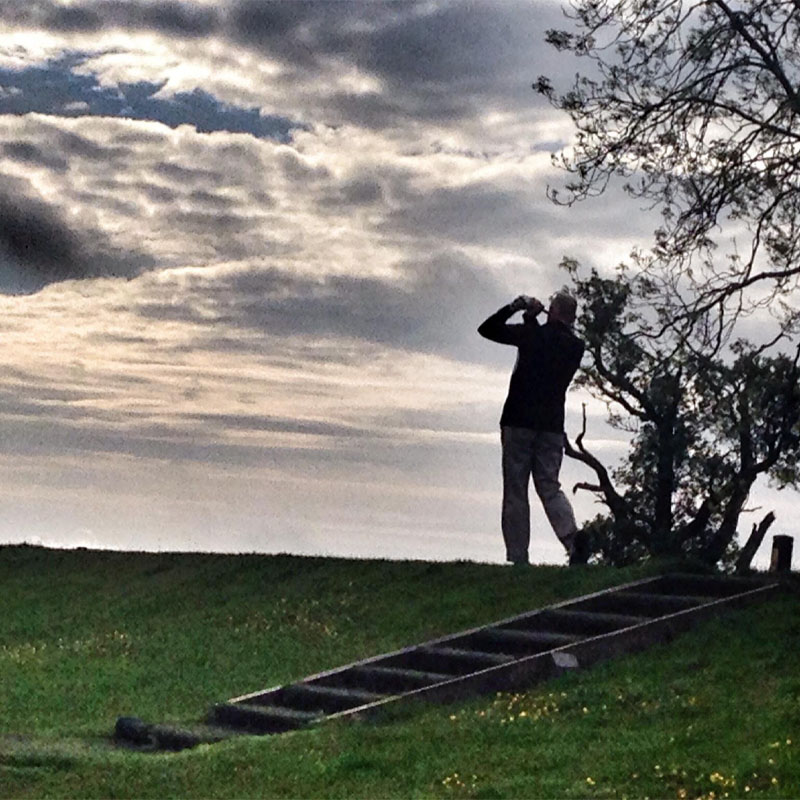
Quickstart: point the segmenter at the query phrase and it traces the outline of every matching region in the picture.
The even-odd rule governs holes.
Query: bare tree
[[[639,335],[649,324],[641,309],[641,282],[624,270],[609,278],[594,271],[582,278],[576,264],[568,264],[582,309],[577,330],[586,343],[590,363],[581,371],[577,382],[609,405],[611,424],[632,434],[628,458],[612,473],[593,455],[585,442],[585,428],[566,452],[589,466],[598,478],[595,483],[583,482],[575,488],[594,492],[609,510],[588,524],[594,551],[610,562],[622,563],[646,556],[691,556],[714,565],[735,550],[738,523],[755,482],[764,475],[779,487],[796,486],[800,480],[800,384],[800,346],[791,354],[763,354],[759,348],[739,341],[728,358],[677,346],[674,331],[655,338]]]
[[[585,60],[586,68],[567,92],[558,93],[548,77],[540,77],[534,86],[571,117],[578,129],[574,148],[559,161],[571,176],[564,194],[552,189],[552,198],[565,204],[603,193],[611,180],[622,179],[627,193],[662,212],[652,251],[638,254],[638,265],[649,277],[655,290],[650,300],[658,317],[652,336],[668,328],[678,329],[699,347],[721,349],[732,335],[740,315],[768,307],[775,326],[762,340],[763,345],[797,330],[798,310],[785,300],[797,288],[800,269],[800,4],[795,0],[575,0],[566,14],[574,29],[548,31],[548,42]]]

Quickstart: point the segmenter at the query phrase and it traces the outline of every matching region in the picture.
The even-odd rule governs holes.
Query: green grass
[[[490,565],[251,556],[131,554],[0,547],[3,614],[0,618],[0,797],[624,797],[800,797],[800,601],[794,594],[721,618],[665,646],[554,681],[524,693],[485,697],[454,705],[399,707],[378,722],[335,723],[276,737],[244,737],[175,754],[143,754],[113,748],[108,738],[118,715],[134,714],[148,721],[189,724],[202,718],[212,702],[295,679],[313,672],[642,576],[645,570],[535,568],[523,571]]]

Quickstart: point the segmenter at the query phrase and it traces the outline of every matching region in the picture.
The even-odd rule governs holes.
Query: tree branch
[[[787,97],[797,111],[800,111],[800,105],[796,91],[778,62],[750,33],[742,21],[743,13],[733,11],[724,0],[710,0],[728,17],[732,26],[759,55],[762,59],[764,64],[780,83],[786,93]]]
[[[753,524],[751,532],[736,561],[735,570],[736,574],[742,574],[748,572],[753,558],[755,554],[761,545],[768,530],[775,520],[775,514],[771,510],[761,521],[758,525]]]

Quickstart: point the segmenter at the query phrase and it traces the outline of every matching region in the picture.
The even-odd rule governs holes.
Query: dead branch
[[[775,514],[771,510],[761,521],[758,525],[753,524],[752,529],[747,541],[741,551],[735,565],[735,572],[738,574],[749,572],[752,559],[761,545],[768,530],[775,520]]]

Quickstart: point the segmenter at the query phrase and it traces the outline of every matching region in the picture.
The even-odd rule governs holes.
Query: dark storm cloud
[[[620,219],[624,218],[624,236],[646,239],[659,222],[658,213],[641,205],[626,195],[620,186],[609,186],[602,204],[567,207],[543,201],[549,175],[532,176],[524,187],[511,180],[475,183],[465,186],[439,187],[423,191],[406,184],[392,195],[392,202],[378,226],[386,235],[400,232],[422,240],[427,237],[459,244],[490,245],[523,253],[527,251],[541,263],[558,263],[566,247],[572,247],[577,240],[582,240],[590,252],[594,243],[620,239]]]
[[[312,165],[305,161],[294,151],[284,147],[278,157],[278,162],[284,175],[288,178],[295,181],[301,181],[307,183],[323,180],[331,176],[330,170],[324,165]]]
[[[445,84],[449,86],[467,86],[524,65],[538,39],[534,34],[543,34],[538,25],[533,30],[528,22],[536,16],[523,13],[531,8],[531,3],[493,2],[459,2],[444,4],[433,13],[414,15],[380,28],[369,42],[369,47],[360,49],[358,61],[360,65],[400,86],[421,83]],[[356,42],[352,34],[339,40],[331,39],[331,46],[345,50]]]
[[[388,426],[385,420],[366,419],[364,424],[351,424],[324,419],[304,419],[265,414],[227,413],[189,413],[176,415],[168,424],[128,409],[104,409],[91,406],[99,393],[90,389],[63,389],[49,386],[45,380],[34,373],[12,370],[0,383],[0,419],[4,432],[4,453],[28,456],[49,456],[66,453],[91,454],[124,454],[132,457],[177,462],[248,465],[258,467],[282,465],[294,468],[316,467],[331,460],[333,451],[335,461],[363,465],[365,458],[373,465],[393,466],[399,456],[410,460],[421,457],[427,445],[417,441],[413,430],[399,418]],[[249,443],[232,443],[226,439],[227,434],[253,433]],[[287,434],[300,440],[278,444],[269,434]],[[364,451],[365,441],[371,443],[367,455]],[[450,447],[464,447],[464,443],[453,442]],[[117,376],[107,376],[115,384]]]
[[[50,416],[37,416],[18,419],[8,429],[4,438],[5,453],[16,453],[27,456],[47,456],[66,453],[91,454],[122,454],[138,458],[155,459],[174,462],[227,463],[256,466],[268,464],[273,457],[272,453],[259,446],[229,445],[216,441],[202,441],[198,435],[200,429],[180,431],[174,425],[141,424],[129,426],[123,431],[111,421],[84,419],[82,424],[76,420],[63,419],[55,420]]]
[[[460,256],[444,252],[438,255],[400,265],[400,277],[395,280],[345,275],[335,275],[316,280],[275,269],[252,269],[210,281],[198,275],[196,286],[188,286],[177,302],[171,297],[169,302],[151,301],[140,306],[137,312],[146,317],[161,320],[185,321],[210,326],[220,325],[265,333],[270,336],[302,336],[357,340],[421,352],[441,352],[456,357],[469,359],[482,358],[475,333],[478,322],[504,301],[504,291],[484,268]]]
[[[322,207],[336,207],[369,206],[382,203],[384,196],[384,188],[380,181],[368,175],[362,175],[345,181],[332,189],[320,195],[317,201]]]
[[[330,19],[329,9],[324,8],[324,4],[303,0],[287,3],[270,0],[245,0],[236,4],[226,21],[229,34],[238,41],[270,53],[295,67],[313,68],[319,64],[319,55],[316,48],[316,37],[309,26],[319,22],[321,15]],[[339,3],[343,16],[347,16],[351,9],[349,3]],[[304,42],[298,41],[297,34],[302,26],[305,30]]]
[[[153,264],[145,256],[135,253],[119,253],[113,249],[102,233],[88,229],[77,230],[64,220],[57,209],[36,198],[26,190],[25,184],[9,176],[2,176],[3,187],[0,191],[0,292],[12,294],[35,292],[49,284],[66,280],[103,276],[132,277]]]
[[[140,3],[123,0],[92,0],[67,6],[47,0],[4,0],[2,14],[8,23],[22,26],[37,25],[53,31],[90,33],[108,27],[151,29],[168,34],[190,37],[210,35],[218,26],[218,14],[213,8],[200,6],[189,2],[177,2],[173,0]]]
[[[488,105],[524,109],[543,104],[531,90],[531,81],[535,76],[534,51],[541,51],[546,28],[562,21],[557,4],[516,0],[435,3],[412,0],[396,3],[353,2],[333,3],[322,0],[298,0],[294,2],[246,0],[237,4],[222,24],[229,36],[280,60],[289,71],[325,73],[332,59],[357,66],[362,73],[378,78],[381,90],[352,94],[334,90],[324,98],[325,110],[336,112],[348,121],[374,128],[384,128],[413,119],[449,122],[485,111]]]
[[[3,156],[11,161],[37,166],[41,166],[57,172],[65,172],[69,166],[68,161],[60,153],[47,152],[41,148],[29,142],[9,142],[2,145]]]
[[[216,171],[199,167],[194,167],[190,168],[169,162],[160,162],[153,167],[153,172],[169,180],[174,181],[180,185],[205,185],[208,181],[215,182],[219,179],[219,175]]]
[[[208,211],[195,209],[191,211],[177,211],[169,215],[169,221],[185,233],[202,233],[214,236],[235,236],[243,234],[248,230],[259,226],[260,221],[241,213],[221,213],[217,211]]]
[[[210,191],[198,189],[189,193],[188,199],[194,207],[213,210],[218,213],[224,211],[228,211],[237,207],[238,203],[230,197]]]
[[[51,135],[52,151],[59,152],[68,156],[94,162],[106,166],[114,160],[123,163],[131,156],[131,149],[119,143],[106,142],[99,144],[95,141],[72,131],[61,129],[55,126],[42,127]]]
[[[485,434],[487,430],[486,424],[487,416],[493,420],[497,413],[497,409],[494,403],[487,407],[486,403],[469,402],[460,397],[450,406],[433,409],[399,409],[384,411],[370,419],[375,426],[397,427],[421,431],[434,431],[438,433],[462,433]]]
[[[279,115],[262,115],[257,108],[240,108],[222,102],[212,95],[198,88],[190,92],[179,92],[168,98],[155,97],[165,83],[146,82],[124,83],[114,87],[102,86],[94,75],[81,74],[75,71],[89,56],[83,53],[71,53],[40,66],[31,66],[21,69],[0,68],[0,85],[8,91],[0,96],[0,114],[23,114],[34,112],[64,116],[105,116],[157,121],[174,128],[186,123],[202,132],[224,131],[289,141],[292,129],[305,127]]]
[[[376,427],[371,429],[323,420],[307,420],[263,415],[225,414],[192,414],[184,414],[181,419],[234,431],[300,434],[304,435],[335,438],[360,439],[381,438],[380,428]]]
[[[379,92],[357,93],[335,92],[325,97],[326,108],[349,123],[373,130],[402,127],[421,116],[429,120],[446,122],[457,118],[464,113],[464,100],[455,96],[440,97],[434,104],[423,99],[423,107],[419,107],[420,101],[407,90],[393,93]]]
[[[382,226],[384,230],[398,230],[421,237],[428,235],[451,240],[455,242],[485,243],[518,240],[530,234],[534,223],[535,199],[529,189],[525,191],[498,188],[497,184],[476,184],[464,187],[444,187],[410,195],[401,206],[389,212]]]
[[[392,3],[358,2],[331,3],[327,0],[244,0],[235,5],[223,22],[235,36],[259,48],[273,52],[278,49],[290,63],[305,64],[311,59],[333,54],[350,58],[367,71],[385,78],[400,87],[417,83],[453,85],[454,80],[466,85],[529,64],[531,49],[544,38],[544,24],[561,20],[557,4],[516,0],[439,1],[407,0]]]
[[[421,442],[412,435],[404,436],[377,427],[370,430],[347,426],[330,425],[323,421],[308,423],[311,435],[321,439],[318,446],[290,444],[278,445],[258,439],[251,444],[233,444],[220,439],[225,431],[239,429],[240,420],[226,415],[206,415],[205,419],[196,419],[194,426],[179,428],[141,420],[134,423],[129,419],[123,431],[110,420],[88,419],[80,420],[78,414],[60,419],[51,414],[35,413],[31,416],[12,417],[13,423],[4,429],[4,452],[28,457],[70,454],[96,455],[117,454],[172,463],[214,464],[261,468],[282,468],[302,473],[315,472],[324,464],[346,464],[361,468],[384,467],[394,469],[400,461],[411,472],[424,470],[427,458],[441,450],[441,443]],[[485,457],[486,443],[453,439],[447,442],[448,458],[467,462],[476,456]],[[298,421],[275,419],[275,431],[298,429]]]
[[[72,421],[103,420],[107,422],[118,421],[119,415],[94,408],[89,411],[76,403],[97,400],[96,396],[89,393],[74,393],[72,398],[68,392],[62,392],[63,397],[46,401],[41,401],[20,396],[20,386],[13,389],[0,388],[0,419],[4,420],[4,430],[8,431],[8,426],[12,418],[47,419],[51,425],[59,421]],[[70,400],[75,401],[75,405],[70,404]]]
[[[249,431],[255,433],[282,433],[331,438],[361,439],[382,437],[380,426],[370,428],[325,420],[301,419],[260,414],[252,415],[237,413],[188,413],[179,415],[184,428],[167,425],[150,420],[146,413],[132,413],[128,410],[106,409],[92,404],[103,392],[95,388],[65,388],[51,385],[35,374],[12,368],[7,370],[0,383],[0,419],[5,419],[4,431],[11,417],[32,420],[46,420],[48,424],[63,426],[66,433],[75,422],[98,427],[101,439],[111,431],[102,432],[104,425],[125,422],[132,425],[133,438],[143,438],[147,443],[164,437],[176,440],[195,438],[201,431],[210,438],[218,439],[225,431]],[[113,385],[129,376],[121,375],[109,379]],[[83,438],[88,439],[91,447],[91,438],[88,434]],[[76,436],[81,430],[72,428]],[[115,431],[114,442],[118,442]]]
[[[218,24],[218,13],[211,7],[198,7],[197,5],[169,0],[165,2],[155,2],[138,7],[128,2],[116,2],[108,4],[114,8],[114,12],[124,19],[126,15],[131,15],[132,24],[139,24],[144,27],[151,27],[169,34],[190,37],[206,36],[214,32]]]
[[[86,402],[96,396],[84,388],[68,388],[54,385],[40,376],[6,364],[3,370],[2,380],[4,384],[0,388],[0,409],[5,413],[14,413],[9,411],[9,403],[15,399],[19,401],[20,396],[24,396],[25,402],[30,403],[37,408],[48,408],[55,405],[60,407],[66,404]]]
[[[321,105],[316,105],[317,112],[375,128],[389,127],[408,117],[446,122],[485,111],[487,106],[523,109],[544,105],[529,87],[538,73],[551,71],[541,59],[545,29],[564,22],[557,3],[525,0],[480,0],[476,2],[415,0],[396,2],[331,2],[327,0],[241,0],[216,9],[184,3],[86,1],[65,7],[42,1],[17,0],[0,9],[0,17],[19,25],[39,25],[49,30],[92,31],[103,28],[145,29],[182,37],[219,36],[260,52],[283,64],[287,86],[302,87],[301,78],[323,80],[337,62],[350,64],[379,80],[382,88],[371,93],[348,93],[338,90],[333,79],[328,93],[320,83]],[[202,106],[213,102],[213,98],[178,97],[177,105]],[[277,119],[272,123],[284,136],[294,123]]]

